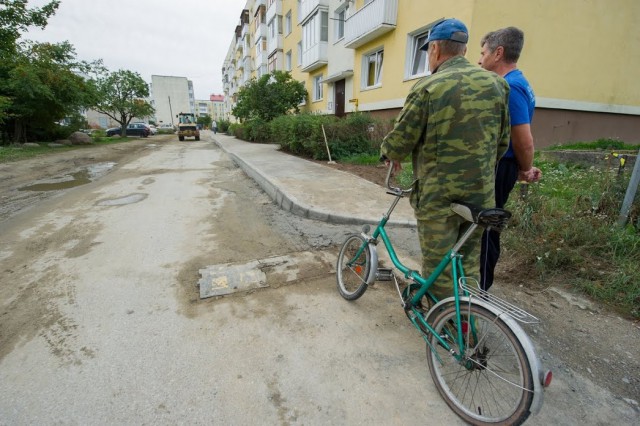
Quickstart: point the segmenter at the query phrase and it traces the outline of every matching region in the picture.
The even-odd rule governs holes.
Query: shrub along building
[[[474,64],[479,58],[481,38],[489,31],[508,26],[517,26],[525,32],[525,44],[519,65],[536,91],[537,105],[533,123],[533,132],[538,147],[569,141],[618,138],[630,143],[640,143],[640,82],[637,71],[640,67],[640,34],[634,26],[640,19],[640,3],[636,0],[536,0],[459,0],[454,2],[443,0],[248,0],[242,11],[222,68],[226,111],[232,111],[239,88],[251,79],[274,70],[289,70],[295,79],[304,83],[309,94],[300,107],[304,111],[341,116],[356,111],[367,111],[377,116],[393,118],[398,114],[412,85],[428,74],[426,54],[418,49],[432,27],[444,18],[455,17],[466,23],[470,33],[467,57]]]

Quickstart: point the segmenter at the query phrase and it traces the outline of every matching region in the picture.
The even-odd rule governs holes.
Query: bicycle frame
[[[392,262],[395,267],[404,274],[405,278],[409,279],[420,285],[420,289],[416,293],[409,301],[403,301],[403,308],[411,310],[412,314],[409,318],[418,329],[426,329],[435,336],[439,343],[459,361],[465,358],[465,340],[462,332],[457,333],[457,352],[428,324],[421,314],[415,307],[426,294],[434,303],[438,302],[437,298],[430,293],[429,289],[450,263],[452,264],[453,290],[456,309],[456,329],[463,331],[460,307],[460,290],[457,284],[460,278],[464,277],[464,269],[462,263],[462,255],[458,252],[470,236],[477,229],[478,224],[472,224],[454,246],[443,258],[435,269],[426,279],[418,272],[407,267],[400,261],[386,232],[385,228],[391,213],[395,208],[402,195],[396,194],[396,198],[387,212],[382,218],[376,227],[371,237],[367,237],[353,259],[357,259],[370,244],[377,244],[378,238],[381,238]],[[469,332],[475,337],[476,333],[473,321],[469,321],[471,326],[467,328],[466,342],[470,342]],[[431,348],[431,343],[425,333],[421,333],[423,338]],[[464,296],[468,295],[464,291]]]

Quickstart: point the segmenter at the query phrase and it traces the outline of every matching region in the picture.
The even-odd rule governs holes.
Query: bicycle
[[[384,228],[401,198],[409,194],[412,190],[391,186],[390,181],[392,169],[390,165],[385,182],[387,193],[395,197],[388,211],[383,215],[372,234],[369,225],[365,225],[361,233],[349,235],[339,251],[336,270],[338,290],[342,297],[351,301],[358,299],[374,281],[394,281],[406,315],[426,342],[428,367],[437,389],[450,408],[460,417],[471,424],[522,424],[532,413],[537,414],[542,406],[544,389],[552,382],[552,372],[543,370],[530,339],[518,323],[539,323],[536,317],[511,304],[468,283],[471,279],[464,275],[463,261],[460,249],[479,226],[502,231],[511,216],[510,212],[499,208],[485,209],[461,203],[452,203],[452,210],[471,223],[470,227],[449,251],[431,274],[425,278],[401,263]],[[439,300],[428,290],[449,264],[452,268],[454,296]],[[393,269],[378,268],[377,245],[381,239],[395,268],[400,271],[409,282],[402,291]]]

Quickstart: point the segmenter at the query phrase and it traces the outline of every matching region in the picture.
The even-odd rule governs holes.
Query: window
[[[269,72],[272,72],[277,70],[277,54],[273,54],[268,60],[268,68]]]
[[[275,18],[268,23],[268,30],[270,35],[272,39],[276,37],[277,27],[276,29],[277,22]]]
[[[291,71],[292,69],[292,53],[290,49],[286,54],[285,57],[285,70],[287,71]]]
[[[306,95],[303,95],[302,99],[300,101],[299,105],[302,106],[306,105]],[[303,86],[305,87],[306,90],[306,82],[303,82]]]
[[[305,52],[322,42],[328,42],[328,11],[321,11],[313,14],[311,18],[306,21],[302,29],[302,38]]]
[[[344,36],[345,23],[346,17],[346,13],[348,6],[338,11],[335,12],[335,24],[336,22],[335,31],[335,36],[336,40],[341,40]]]
[[[302,43],[300,40],[297,45],[297,65],[300,66],[302,65]]]
[[[323,91],[322,74],[319,75],[314,77],[313,82],[314,80],[313,101],[317,101],[322,100],[323,96]]]
[[[292,31],[292,20],[291,11],[290,11],[286,14],[285,21],[285,35],[289,35]]]
[[[365,88],[381,86],[382,80],[383,52],[382,48],[381,50],[375,52],[368,55],[363,56],[363,88]]]
[[[408,45],[410,49],[407,56],[408,62],[408,71],[406,77],[408,78],[412,78],[424,76],[428,74],[428,69],[427,52],[419,49],[426,41],[429,33],[427,30],[413,35],[409,35]]]
[[[321,11],[320,36],[320,41],[327,42],[328,40],[328,12],[324,11],[322,13]]]

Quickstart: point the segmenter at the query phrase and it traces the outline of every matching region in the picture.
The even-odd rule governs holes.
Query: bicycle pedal
[[[384,268],[378,268],[376,272],[376,280],[379,281],[392,281],[393,279],[393,271],[392,269]]]

